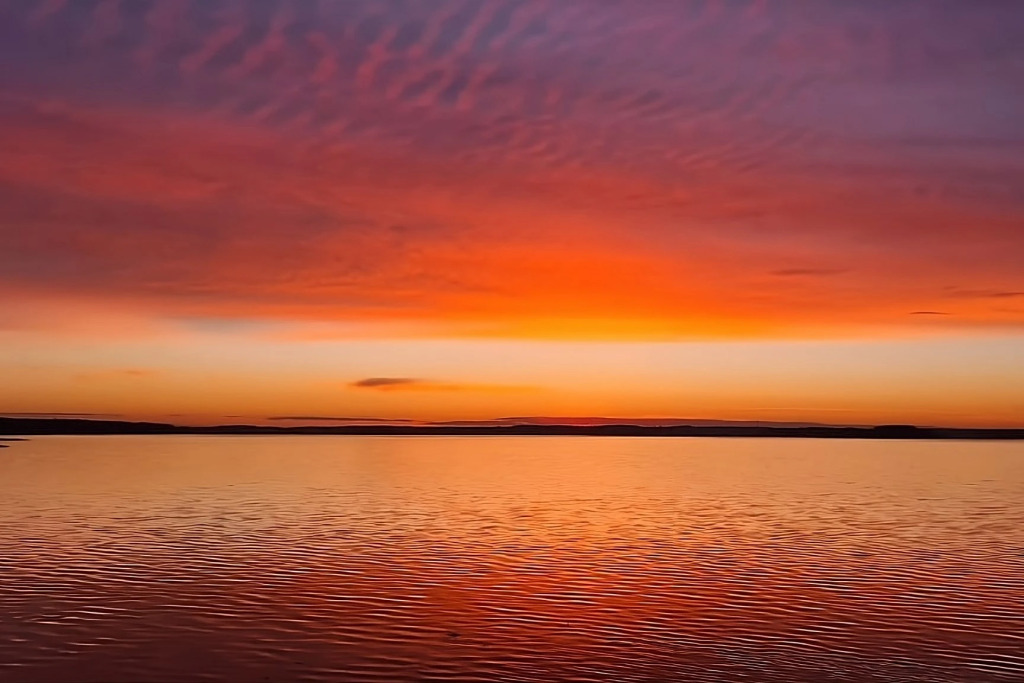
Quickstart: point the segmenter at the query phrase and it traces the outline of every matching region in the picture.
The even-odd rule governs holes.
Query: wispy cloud
[[[948,296],[956,298],[975,299],[1011,299],[1024,297],[1024,291],[1017,291],[986,289],[979,289],[975,290],[969,289],[954,289],[949,291]]]
[[[510,385],[475,383],[448,382],[424,379],[409,378],[374,377],[356,381],[349,384],[350,388],[364,390],[389,392],[393,391],[412,392],[512,392],[535,391],[533,387]]]
[[[274,416],[274,417],[265,418],[269,421],[285,421],[292,422],[296,421],[309,422],[337,422],[352,423],[375,424],[408,423],[417,425],[420,421],[408,419],[396,418],[392,419],[380,418],[352,417],[312,416]]]
[[[358,323],[382,335],[643,338],[818,336],[888,328],[907,311],[943,306],[942,284],[961,281],[968,292],[998,281],[1001,291],[961,297],[964,325],[1020,318],[983,305],[1024,293],[1021,184],[1024,97],[1018,87],[1023,7],[1018,3],[853,3],[823,0],[810,12],[791,12],[778,3],[705,2],[681,12],[673,3],[576,0],[442,0],[430,1],[191,0],[148,2],[0,2],[0,296],[10,300],[66,299],[168,319]],[[114,328],[83,316],[37,315],[25,310],[0,327]],[[130,317],[111,336],[145,324]],[[849,270],[800,264],[852,264]]]
[[[839,275],[848,272],[846,269],[823,268],[790,268],[773,271],[773,274],[782,277],[821,277]]]
[[[86,382],[126,380],[130,381],[156,378],[163,374],[159,371],[150,369],[124,368],[126,369],[106,369],[89,371],[76,374],[75,379]]]
[[[371,389],[380,389],[385,390],[397,388],[404,388],[417,387],[433,383],[422,380],[410,378],[395,378],[377,377],[358,380],[349,385],[354,388]]]

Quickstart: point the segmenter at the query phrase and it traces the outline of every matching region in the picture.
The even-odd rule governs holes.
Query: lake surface
[[[0,681],[55,683],[234,681],[506,681],[968,683],[1024,681],[1024,443],[535,437],[160,437],[40,437],[0,450]]]

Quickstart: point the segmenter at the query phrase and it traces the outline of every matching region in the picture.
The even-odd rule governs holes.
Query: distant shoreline
[[[688,426],[647,426],[619,424],[593,426],[524,424],[504,426],[428,426],[364,425],[293,427],[250,425],[226,425],[199,427],[159,423],[73,419],[23,418],[0,418],[0,436],[76,435],[306,435],[371,436],[558,436],[772,438],[945,440],[1024,440],[1024,429],[977,429],[918,427],[910,425],[883,425],[871,427],[828,427]]]

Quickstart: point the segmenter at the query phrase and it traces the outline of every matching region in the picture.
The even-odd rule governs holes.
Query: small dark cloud
[[[350,386],[355,388],[374,389],[386,389],[390,388],[415,386],[424,384],[423,380],[411,378],[398,378],[376,377],[374,378],[368,378],[353,382]]]
[[[988,290],[975,290],[949,289],[947,295],[954,298],[993,299],[1007,299],[1024,297],[1024,291]]]
[[[274,416],[274,417],[265,418],[269,421],[298,421],[321,422],[351,422],[379,424],[404,423],[417,423],[417,420],[404,419],[369,418],[355,417],[310,416]]]
[[[948,316],[952,314],[940,311],[916,311],[911,313],[908,315],[917,316]]]
[[[792,268],[773,271],[773,275],[784,277],[822,277],[838,275],[848,272],[844,269],[816,268]]]
[[[382,391],[442,392],[462,392],[466,391],[481,392],[512,392],[535,391],[535,387],[511,385],[475,383],[465,383],[409,378],[374,377],[359,380],[348,385],[352,388]]]

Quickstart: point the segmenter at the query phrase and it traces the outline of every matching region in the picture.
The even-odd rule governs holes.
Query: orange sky
[[[1021,9],[1010,3],[872,5],[827,1],[800,10],[756,2],[594,4],[580,0],[399,0],[138,3],[0,0],[0,373],[6,378],[0,411],[95,413],[203,421],[288,415],[445,419],[534,414],[1024,425],[1024,189]],[[414,380],[364,388],[361,379]]]

